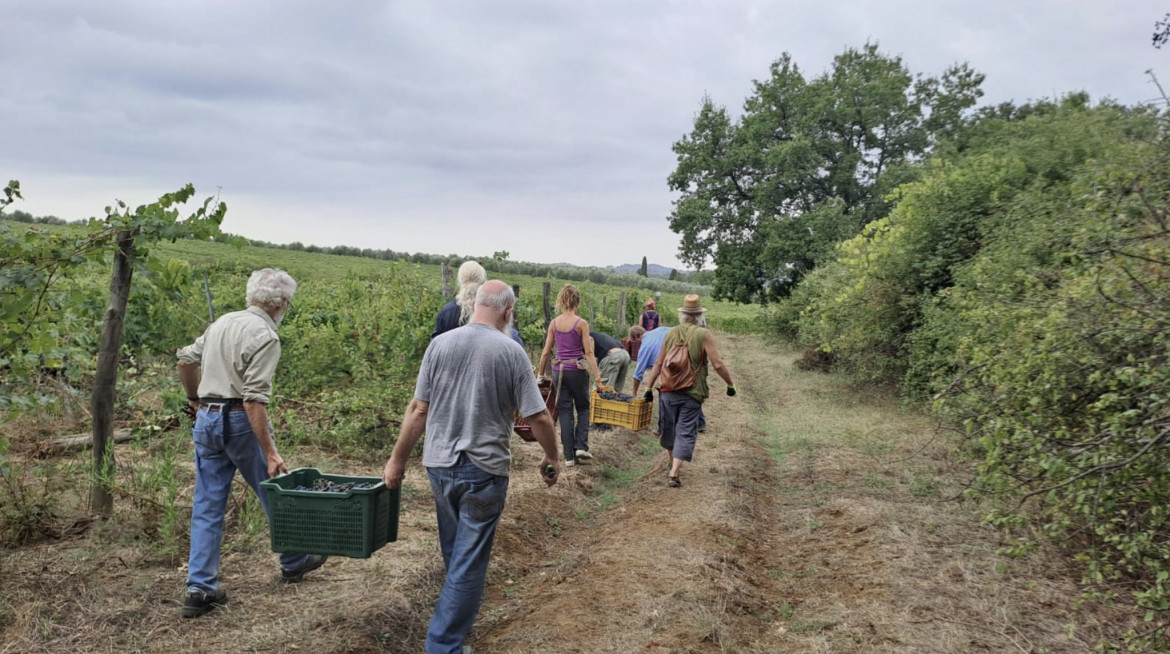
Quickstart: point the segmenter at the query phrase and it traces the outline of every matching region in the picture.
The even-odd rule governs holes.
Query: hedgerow
[[[1170,472],[1165,464],[1170,438],[1170,370],[1167,347],[1170,330],[1170,149],[1163,119],[1148,111],[1105,105],[1090,108],[1077,98],[1022,118],[988,118],[967,134],[963,143],[925,163],[919,180],[899,187],[891,214],[868,225],[860,236],[841,243],[835,261],[814,271],[776,313],[780,325],[807,343],[833,353],[837,362],[861,377],[900,381],[909,396],[933,399],[932,410],[964,426],[978,473],[971,491],[997,499],[990,520],[1019,534],[1038,534],[1067,546],[1084,565],[1086,593],[1100,598],[1128,592],[1148,612],[1149,630],[1132,634],[1134,647],[1168,644],[1162,633],[1170,618]],[[1009,551],[1022,552],[1035,543],[1021,536]]]

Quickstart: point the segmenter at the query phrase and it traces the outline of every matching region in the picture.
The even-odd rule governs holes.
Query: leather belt
[[[244,405],[236,405],[212,404],[199,403],[199,408],[206,409],[211,412],[226,411],[246,411]]]
[[[199,403],[199,408],[213,412],[226,411],[245,411],[245,407],[241,398],[200,398]]]

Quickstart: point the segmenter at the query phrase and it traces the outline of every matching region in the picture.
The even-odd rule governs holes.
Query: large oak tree
[[[835,57],[830,70],[809,80],[787,53],[772,63],[768,79],[757,81],[738,121],[709,97],[703,98],[691,132],[673,145],[679,165],[668,179],[669,187],[680,194],[669,219],[672,230],[681,235],[680,256],[696,269],[713,260],[716,266],[714,296],[742,302],[766,301],[783,296],[840,241],[856,235],[862,226],[889,211],[888,193],[912,176],[912,167],[934,144],[953,135],[969,120],[970,110],[981,95],[983,76],[963,64],[952,65],[938,78],[911,74],[900,58],[882,54],[875,43],[850,49]]]

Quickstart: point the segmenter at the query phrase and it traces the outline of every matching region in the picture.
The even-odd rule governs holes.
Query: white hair
[[[270,311],[279,310],[285,300],[291,301],[296,291],[297,283],[289,274],[282,270],[270,268],[265,268],[252,273],[247,283],[246,290],[246,299],[248,304],[260,307]]]
[[[475,304],[493,308],[501,313],[506,310],[514,307],[515,301],[515,295],[512,288],[503,283],[501,289],[496,292],[491,292],[482,285],[478,289],[475,296]]]
[[[678,320],[679,324],[687,323],[694,324],[700,327],[705,327],[707,326],[705,314],[701,313],[697,314],[680,311],[678,313]]]
[[[457,278],[459,289],[456,297],[456,301],[460,308],[460,324],[465,324],[471,317],[479,288],[486,280],[486,272],[482,265],[473,260],[468,260],[461,265],[458,271]]]

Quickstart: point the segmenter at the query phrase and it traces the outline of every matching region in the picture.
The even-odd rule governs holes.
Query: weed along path
[[[477,654],[883,652],[1081,652],[1124,629],[1122,615],[1096,605],[1077,606],[1076,572],[1051,551],[1015,560],[995,555],[1002,536],[979,523],[980,507],[956,500],[967,468],[956,460],[948,436],[892,398],[872,396],[833,376],[795,369],[796,352],[768,345],[758,337],[721,335],[718,341],[741,393],[728,399],[719,380],[705,408],[709,423],[678,489],[667,488],[667,459],[648,430],[636,433],[620,428],[591,435],[595,463],[566,470],[559,485],[547,490],[535,475],[540,449],[515,439],[516,467],[491,566],[486,598],[470,642]],[[179,619],[186,552],[166,552],[109,524],[54,541],[0,551],[0,654],[54,652],[300,652],[322,654],[381,652],[418,654],[443,576],[427,480],[415,457],[404,487],[399,539],[366,559],[335,558],[298,585],[280,585],[266,531],[248,532],[236,511],[229,518],[221,577],[231,599],[227,607],[195,620]],[[330,458],[327,453],[298,451],[293,462],[342,474],[379,475],[383,461]],[[237,482],[231,505],[238,508],[248,491]]]

